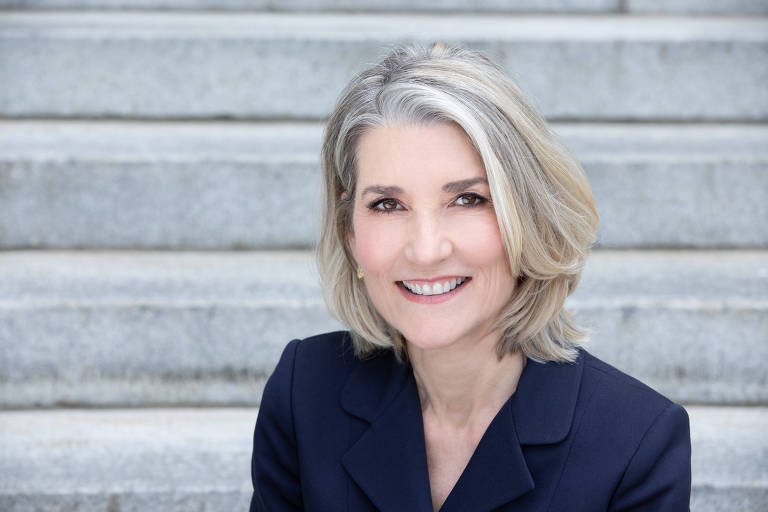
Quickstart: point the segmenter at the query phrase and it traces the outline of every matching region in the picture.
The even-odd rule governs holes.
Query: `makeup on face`
[[[482,159],[462,129],[454,123],[438,123],[427,126],[384,126],[372,129],[361,136],[358,149],[358,194],[353,212],[353,232],[350,236],[350,245],[355,260],[363,269],[366,290],[377,311],[411,343],[423,346],[444,346],[461,340],[466,341],[489,328],[508,301],[515,286],[498,226]]]

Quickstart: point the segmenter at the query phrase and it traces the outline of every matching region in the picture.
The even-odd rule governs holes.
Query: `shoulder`
[[[398,360],[391,349],[382,349],[359,359],[355,354],[351,334],[347,331],[334,331],[292,341],[286,346],[279,362],[264,391],[262,401],[278,401],[290,404],[295,420],[300,423],[304,420],[311,421],[320,416],[328,419],[347,414],[369,420],[398,394],[410,375],[410,367]]]
[[[293,386],[295,379],[303,380],[310,379],[319,374],[332,374],[354,365],[355,359],[350,335],[348,331],[334,331],[303,338],[296,338],[287,343],[269,380],[290,381]]]
[[[581,348],[579,356],[583,359],[584,371],[582,382],[584,389],[583,397],[599,406],[604,410],[610,410],[625,413],[624,419],[634,418],[642,424],[651,422],[660,414],[666,410],[678,410],[685,415],[684,409],[651,387],[602,360]]]
[[[361,361],[355,357],[350,331],[341,330],[318,334],[306,338],[293,340],[288,345],[294,345],[294,356],[295,378],[300,382],[321,379],[327,382],[327,378],[342,377],[347,376]]]
[[[352,342],[349,331],[343,330],[335,331],[317,334],[306,338],[291,341],[297,345],[297,357],[315,359],[320,363],[335,364],[343,364],[346,360],[350,362],[354,357]]]
[[[584,405],[578,428],[584,441],[581,446],[600,460],[600,464],[607,470],[602,478],[612,482],[613,490],[609,510],[688,510],[691,485],[691,452],[689,419],[685,409],[645,384],[583,350],[582,395]]]
[[[578,360],[573,364],[556,365],[550,373],[579,375],[563,382],[575,385],[574,412],[566,442],[563,446],[567,451],[566,462],[558,484],[559,502],[555,509],[569,510],[575,503],[590,503],[591,507],[612,511],[626,511],[687,510],[690,493],[690,437],[688,417],[684,409],[647,385],[580,348]]]
[[[313,408],[326,401],[337,400],[346,382],[353,373],[380,374],[383,380],[389,372],[381,372],[376,369],[383,366],[388,367],[394,366],[394,357],[390,350],[382,350],[364,359],[358,359],[355,355],[351,335],[347,330],[322,333],[301,339],[291,340],[284,348],[278,363],[265,388],[264,397],[269,393],[273,393],[279,389],[282,393],[289,392],[293,401],[300,405],[305,402]]]
[[[660,456],[661,451],[668,450],[674,445],[681,447],[681,454],[689,459],[690,445],[689,419],[686,410],[646,384],[581,349],[584,367],[581,395],[583,407],[580,430],[602,438],[610,431],[618,432],[612,436],[623,446],[615,448],[637,463],[650,451],[656,456]]]

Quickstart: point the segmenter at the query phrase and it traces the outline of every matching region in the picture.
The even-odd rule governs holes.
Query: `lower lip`
[[[437,295],[418,295],[411,292],[405,288],[403,284],[399,283],[395,283],[397,287],[406,299],[412,302],[422,304],[438,304],[451,299],[462,290],[470,283],[471,279],[467,279],[462,285],[458,286],[449,292]]]

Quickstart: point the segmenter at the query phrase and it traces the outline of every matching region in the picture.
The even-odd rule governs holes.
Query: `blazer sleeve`
[[[634,454],[611,501],[609,510],[614,512],[625,511],[642,512],[661,511],[670,512],[689,511],[691,487],[691,452],[689,418],[684,408],[677,404],[671,402],[659,415],[645,434]]]
[[[298,511],[303,509],[298,467],[297,446],[293,419],[292,394],[294,363],[299,339],[292,341],[286,346],[276,367],[265,386],[254,431],[251,473],[254,491],[251,499],[250,512]]]

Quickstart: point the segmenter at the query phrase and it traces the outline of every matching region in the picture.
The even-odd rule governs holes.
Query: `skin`
[[[354,257],[364,270],[366,290],[379,313],[405,336],[422,407],[433,507],[438,510],[459,478],[489,424],[515,390],[525,361],[520,353],[508,354],[499,361],[495,349],[502,334],[490,328],[515,291],[516,279],[511,273],[493,208],[483,162],[464,131],[454,123],[437,123],[426,126],[385,125],[367,131],[358,142],[358,178],[349,243]],[[434,304],[420,304],[407,299],[398,281],[422,284],[437,277],[471,277],[449,300]],[[472,184],[447,190],[445,184],[473,180]]]

